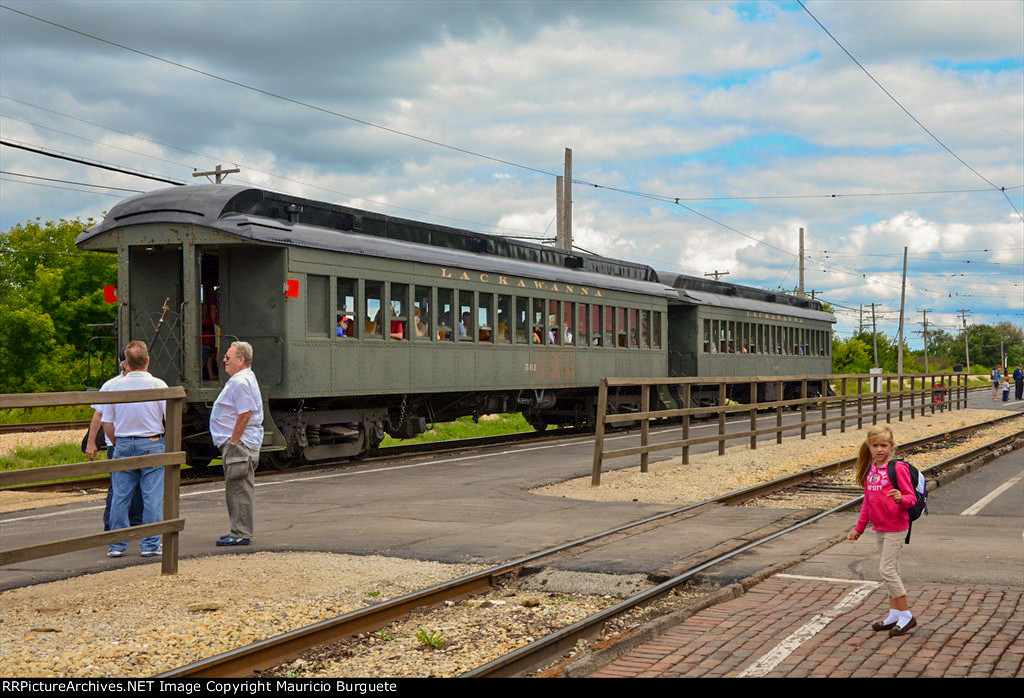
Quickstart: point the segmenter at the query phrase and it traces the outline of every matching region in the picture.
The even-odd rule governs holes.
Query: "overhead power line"
[[[50,178],[39,176],[0,170],[0,174],[4,174],[34,179],[84,186],[122,191],[133,193],[143,193],[143,190],[139,190],[103,185],[59,179]],[[17,181],[15,180],[7,180],[10,181]]]
[[[1021,217],[1011,199],[1006,194],[1006,188],[998,186],[972,167],[944,143],[922,123],[891,94],[845,47],[810,11],[802,0],[796,0],[805,11],[818,25],[869,78],[909,117],[937,143],[945,150],[978,177],[990,185],[994,189],[1002,192],[1007,201],[1011,206],[1016,214]]]
[[[179,186],[185,185],[185,183],[156,176],[142,173],[114,166],[93,162],[83,159],[62,154],[55,152],[20,144],[5,140],[0,139],[0,145],[16,148],[53,158],[84,164],[89,166],[147,179],[171,184]]]

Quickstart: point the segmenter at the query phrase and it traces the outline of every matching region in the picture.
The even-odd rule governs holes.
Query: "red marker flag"
[[[299,280],[286,280],[285,293],[285,298],[299,298]]]
[[[103,286],[104,299],[106,303],[111,304],[117,302],[116,291],[116,287],[111,285]]]

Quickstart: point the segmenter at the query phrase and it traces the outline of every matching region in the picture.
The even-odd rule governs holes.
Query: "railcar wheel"
[[[261,453],[257,467],[267,470],[269,469],[281,471],[287,470],[294,465],[293,460],[287,456],[287,451],[277,451]]]

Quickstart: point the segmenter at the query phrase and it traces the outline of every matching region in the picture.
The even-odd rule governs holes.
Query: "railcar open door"
[[[182,357],[182,249],[180,245],[138,245],[130,247],[128,268],[130,296],[128,312],[128,336],[123,340],[143,340],[149,345],[150,363],[149,372],[172,386],[183,384]]]
[[[284,291],[286,261],[284,249],[266,246],[225,245],[219,248],[219,284],[218,295],[221,348],[220,353],[221,358],[233,340],[248,341],[253,347],[253,367],[267,399],[271,389],[284,383],[284,338],[285,334]]]

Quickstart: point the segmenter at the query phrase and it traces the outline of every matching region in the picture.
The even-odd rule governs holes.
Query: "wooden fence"
[[[598,399],[592,485],[600,485],[602,462],[610,458],[640,455],[641,472],[647,472],[649,454],[654,451],[681,449],[682,463],[689,463],[689,446],[718,441],[718,455],[724,455],[727,440],[749,438],[750,449],[757,449],[757,436],[775,432],[777,443],[782,443],[783,431],[799,429],[801,439],[806,438],[808,427],[820,426],[822,435],[826,435],[829,423],[839,422],[840,433],[855,421],[859,430],[868,418],[874,425],[882,414],[889,423],[895,414],[901,422],[906,414],[912,419],[919,411],[922,416],[928,411],[965,408],[967,398],[967,376],[962,373],[905,375],[890,374],[810,375],[738,378],[734,377],[670,378],[605,378],[600,383]],[[632,423],[640,421],[640,446],[604,452],[605,425]],[[640,412],[607,414],[609,388],[632,390],[639,387],[641,394]],[[681,417],[681,439],[653,446],[649,441],[650,420]],[[684,408],[650,410],[650,391],[652,386],[677,386]],[[691,416],[718,414],[718,434],[690,438]],[[800,398],[757,403],[758,387],[774,385],[775,396],[784,396],[784,384],[800,383]],[[717,385],[718,404],[710,407],[692,407],[691,393],[694,387]],[[726,405],[727,387],[748,383],[751,402],[743,405]],[[750,413],[749,431],[725,434],[726,414]],[[757,429],[757,412],[772,409],[776,412],[776,424],[772,427]],[[783,412],[786,407],[800,408],[800,421],[783,426]],[[820,410],[820,418],[809,419],[809,406]],[[820,395],[808,398],[808,388],[812,384]],[[840,414],[829,416],[828,410],[838,405]],[[834,386],[838,395],[828,396],[829,386]],[[872,390],[864,393],[865,381]]]
[[[29,561],[128,540],[135,540],[154,535],[163,535],[162,574],[176,574],[178,569],[178,534],[184,527],[184,519],[179,517],[180,467],[187,459],[181,448],[181,431],[185,392],[181,386],[166,389],[96,392],[72,392],[0,395],[0,409],[141,402],[167,399],[165,423],[165,453],[108,460],[101,460],[12,471],[0,472],[0,487],[5,487],[62,478],[97,474],[159,466],[164,467],[163,521],[159,522],[6,550],[0,548],[0,566]]]

